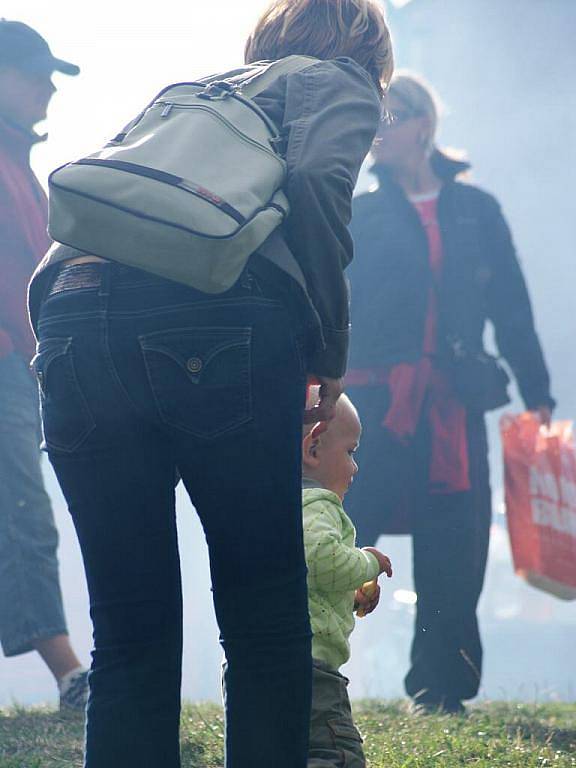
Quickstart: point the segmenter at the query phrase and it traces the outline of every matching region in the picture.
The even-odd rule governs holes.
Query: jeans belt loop
[[[110,296],[112,284],[112,279],[113,275],[112,270],[115,265],[110,262],[104,262],[100,265],[100,284],[98,294],[101,299],[106,299]]]

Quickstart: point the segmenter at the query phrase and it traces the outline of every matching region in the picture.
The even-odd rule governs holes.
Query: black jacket
[[[439,289],[439,356],[449,355],[448,339],[459,339],[470,352],[481,352],[486,321],[493,323],[498,351],[512,369],[527,409],[555,405],[549,390],[549,377],[535,328],[529,296],[508,227],[498,203],[492,196],[472,185],[455,180],[456,175],[467,166],[437,153],[434,158],[435,171],[444,181],[438,203],[438,213],[443,245],[443,273]],[[350,368],[364,368],[417,359],[421,354],[431,275],[428,259],[427,237],[416,212],[401,189],[383,168],[374,167],[380,183],[378,189],[355,198],[352,226],[356,257],[349,271],[352,295],[352,328]]]

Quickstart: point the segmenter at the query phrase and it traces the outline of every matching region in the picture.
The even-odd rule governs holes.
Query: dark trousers
[[[281,295],[247,275],[228,293],[213,297],[114,263],[62,268],[41,308],[36,372],[40,383],[46,446],[73,517],[85,565],[94,631],[94,646],[87,719],[86,768],[175,768],[180,765],[178,742],[181,673],[182,613],[174,486],[177,467],[202,522],[209,550],[214,603],[225,653],[226,763],[227,768],[305,768],[307,752],[311,689],[311,652],[301,515],[300,450],[305,378],[298,331]]]
[[[387,409],[387,392],[381,388],[351,388],[350,395],[358,408],[363,424],[363,433],[358,456],[359,472],[347,497],[347,509],[356,527],[359,545],[373,544],[381,533],[411,533],[413,542],[413,570],[417,604],[414,637],[411,650],[411,667],[405,678],[406,692],[413,698],[434,703],[472,698],[476,695],[480,684],[482,664],[482,650],[476,611],[483,584],[487,558],[491,510],[486,431],[483,416],[469,413],[467,427],[471,490],[463,493],[433,494],[428,491],[429,437],[424,418],[411,445],[404,448],[380,426]]]

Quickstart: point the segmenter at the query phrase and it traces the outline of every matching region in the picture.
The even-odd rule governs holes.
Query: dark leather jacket
[[[548,373],[536,332],[529,296],[508,227],[497,201],[490,195],[476,187],[456,180],[456,174],[468,166],[452,161],[439,153],[434,157],[435,171],[444,181],[438,203],[438,214],[443,244],[444,268],[439,290],[439,356],[449,355],[449,339],[459,339],[470,352],[481,352],[486,321],[493,323],[498,349],[513,371],[526,407],[532,409],[542,405],[553,406]],[[355,260],[349,272],[352,294],[352,317],[351,368],[364,368],[417,359],[421,354],[431,276],[426,235],[416,212],[401,189],[383,168],[374,167],[380,183],[378,189],[358,197],[354,204],[352,226],[355,248]]]

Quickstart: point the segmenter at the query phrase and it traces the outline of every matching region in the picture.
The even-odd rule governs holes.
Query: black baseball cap
[[[37,32],[29,26],[21,22],[7,20],[3,18],[0,21],[0,65],[7,64],[29,72],[48,73],[58,71],[68,75],[78,75],[80,71],[79,67],[69,62],[54,57],[45,39]]]

